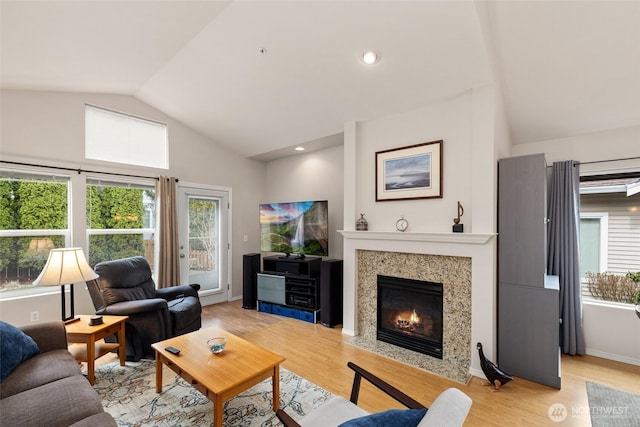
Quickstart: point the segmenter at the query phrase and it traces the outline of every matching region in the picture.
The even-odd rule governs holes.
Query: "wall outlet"
[[[34,311],[30,313],[30,318],[31,322],[34,322],[39,320],[39,311]]]

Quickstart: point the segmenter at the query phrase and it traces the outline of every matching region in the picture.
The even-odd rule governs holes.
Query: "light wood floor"
[[[593,381],[640,395],[640,367],[589,356],[574,357],[562,356],[562,389],[558,390],[518,378],[506,385],[499,392],[490,392],[484,378],[472,377],[468,384],[462,384],[348,344],[340,328],[328,328],[324,326],[241,308],[241,300],[203,307],[203,327],[217,326],[282,355],[287,359],[282,366],[333,393],[349,399],[354,374],[346,365],[348,361],[352,361],[388,381],[428,407],[438,394],[450,387],[458,388],[471,397],[473,404],[465,425],[470,427],[511,426],[591,426],[586,391],[586,380]],[[400,407],[397,403],[363,381],[358,405],[371,412]],[[568,410],[569,416],[561,423],[552,422],[548,415],[549,406],[561,402]],[[117,356],[109,355],[95,361],[97,365],[117,361]]]
[[[218,326],[247,340],[268,348],[286,357],[283,367],[336,394],[349,398],[354,373],[346,365],[348,361],[352,361],[380,376],[427,406],[446,388],[456,387],[471,397],[474,401],[465,426],[590,426],[586,389],[587,380],[635,393],[640,395],[640,367],[589,356],[574,357],[562,356],[562,389],[558,390],[517,378],[498,392],[490,392],[484,379],[473,377],[467,386],[350,345],[345,342],[348,338],[342,334],[340,328],[328,328],[324,326],[241,308],[241,301],[205,306],[203,314],[203,327]],[[376,389],[368,386],[363,382],[359,405],[370,412],[383,410],[399,406]],[[561,423],[552,422],[547,414],[550,405],[561,402],[569,411],[568,417]]]

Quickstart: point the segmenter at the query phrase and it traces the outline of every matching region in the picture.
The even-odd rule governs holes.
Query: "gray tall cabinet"
[[[546,194],[546,162],[543,154],[503,158],[498,163],[498,364],[501,369],[512,375],[560,389],[561,384],[559,338],[560,315],[558,277],[546,275],[546,237],[547,233]]]

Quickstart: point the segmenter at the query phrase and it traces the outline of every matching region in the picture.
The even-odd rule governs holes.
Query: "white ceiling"
[[[320,147],[338,143],[345,121],[375,119],[454,97],[471,88],[497,81],[501,83],[513,142],[523,143],[640,124],[640,1],[491,1],[486,4],[472,1],[192,1],[1,1],[1,83],[3,88],[118,93],[132,95],[245,156],[266,159],[285,154],[291,146],[318,140]],[[375,48],[383,57],[377,65],[365,66],[357,57],[367,48]]]

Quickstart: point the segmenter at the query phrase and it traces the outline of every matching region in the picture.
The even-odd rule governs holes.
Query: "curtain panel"
[[[158,256],[159,262],[157,288],[165,288],[175,286],[180,283],[180,267],[178,231],[176,177],[170,177],[160,176],[158,181],[156,193],[159,204],[159,247]]]
[[[548,230],[548,249],[547,270],[548,274],[559,276],[560,292],[560,314],[562,321],[560,336],[560,343],[563,353],[574,355],[585,355],[585,344],[582,323],[581,289],[579,267],[579,235],[580,213],[579,190],[579,163],[575,161],[553,162],[549,212],[550,222]]]

